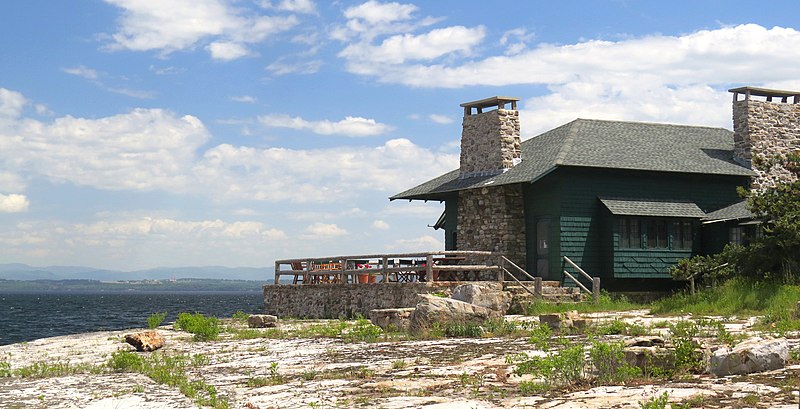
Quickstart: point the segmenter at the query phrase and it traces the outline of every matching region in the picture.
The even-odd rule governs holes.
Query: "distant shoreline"
[[[85,279],[55,280],[10,280],[0,279],[0,293],[62,292],[106,292],[110,293],[131,292],[217,292],[224,292],[261,291],[263,285],[270,284],[272,280],[257,281],[253,280],[196,279],[185,278],[174,280],[129,280],[113,282]]]

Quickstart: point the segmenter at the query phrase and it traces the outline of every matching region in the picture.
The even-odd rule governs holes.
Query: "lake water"
[[[206,292],[183,291],[179,292],[138,292],[56,293],[0,293],[0,345],[4,345],[47,337],[97,331],[147,327],[147,319],[153,312],[168,312],[165,323],[173,322],[180,312],[199,312],[207,316],[228,317],[240,310],[250,314],[263,312],[263,296],[261,292]]]

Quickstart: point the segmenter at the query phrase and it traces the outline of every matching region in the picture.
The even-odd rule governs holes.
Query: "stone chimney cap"
[[[489,107],[498,106],[498,107],[510,102],[515,106],[516,102],[520,100],[520,98],[513,97],[499,96],[492,97],[479,100],[460,104],[461,107],[468,108],[480,108],[478,109]]]
[[[459,104],[464,108],[464,115],[468,116],[472,114],[472,109],[475,108],[478,113],[482,113],[483,108],[492,107],[496,107],[499,109],[505,109],[505,104],[510,103],[511,105],[511,110],[516,110],[516,104],[519,98],[513,97],[496,96],[480,100]]]
[[[751,96],[758,96],[765,97],[771,102],[773,97],[782,98],[782,102],[788,102],[789,97],[794,97],[794,103],[798,103],[800,99],[800,91],[787,91],[746,86],[737,88],[729,89],[728,91],[734,94],[734,101],[736,101],[739,94],[745,94],[745,100],[749,100]]]

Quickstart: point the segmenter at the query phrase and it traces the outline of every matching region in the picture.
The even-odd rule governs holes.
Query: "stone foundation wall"
[[[520,185],[504,185],[506,186],[488,187],[460,191],[458,199],[457,246],[458,250],[492,251],[502,253],[512,261],[524,269],[525,268],[526,240],[523,193]]]
[[[478,114],[465,116],[462,125],[460,172],[462,177],[501,173],[504,169],[508,169],[515,165],[514,160],[521,158],[519,113],[515,110],[498,109]]]
[[[734,141],[735,141],[734,153],[740,159],[746,162],[750,162],[759,158],[768,159],[777,156],[785,157],[788,152],[800,152],[800,104],[770,102],[751,99],[733,102]],[[758,175],[753,179],[752,188],[756,190],[762,190],[777,183],[794,180],[794,175],[778,164],[767,170],[760,170],[754,169]]]
[[[263,286],[265,313],[282,317],[307,318],[351,318],[357,315],[369,317],[369,310],[391,308],[412,308],[416,306],[418,294],[429,294],[437,292],[451,293],[453,288],[464,282],[444,282],[422,283],[408,283],[348,284],[275,285],[267,285]],[[502,289],[502,284],[498,282],[480,283],[495,289]]]

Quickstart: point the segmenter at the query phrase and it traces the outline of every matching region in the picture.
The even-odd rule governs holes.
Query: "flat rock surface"
[[[800,364],[767,373],[724,377],[697,374],[675,382],[653,379],[638,379],[634,384],[596,387],[580,386],[570,390],[556,390],[524,396],[518,386],[523,379],[512,374],[513,366],[506,362],[506,356],[523,352],[533,355],[543,355],[525,338],[460,338],[364,343],[331,338],[235,339],[225,332],[217,342],[192,342],[190,334],[161,327],[167,346],[154,353],[204,355],[208,359],[204,366],[188,369],[188,377],[214,386],[230,403],[231,408],[265,409],[270,408],[439,408],[639,408],[641,402],[667,392],[672,403],[696,400],[705,408],[755,407],[762,408],[798,408]],[[158,384],[144,375],[133,373],[81,373],[44,378],[10,377],[0,378],[0,408],[190,408],[198,406],[175,387]],[[39,362],[103,366],[114,351],[133,349],[122,340],[127,330],[57,337],[0,347],[0,361],[8,362],[13,370]],[[648,316],[646,310],[613,314],[591,314],[593,320],[622,319],[661,329],[660,320],[678,320]],[[749,332],[749,320],[730,324],[730,330]],[[309,321],[286,320],[280,329],[310,325]],[[791,349],[798,348],[797,334],[789,339]],[[510,320],[536,320],[532,317],[506,316]],[[587,342],[585,337],[570,336],[570,342]],[[78,351],[74,346],[77,338],[83,347]],[[258,383],[254,379],[276,381]]]

